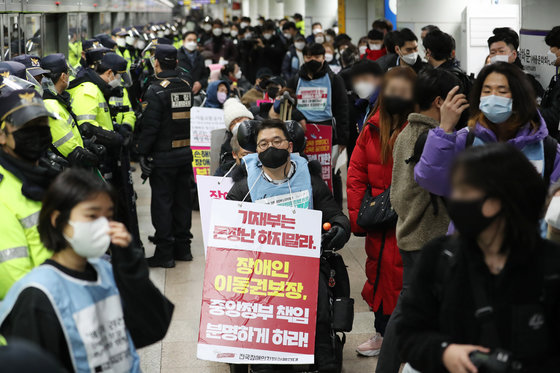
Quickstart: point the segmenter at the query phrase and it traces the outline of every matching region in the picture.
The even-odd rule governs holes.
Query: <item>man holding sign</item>
[[[350,226],[349,221],[338,206],[325,182],[321,178],[320,167],[309,164],[306,159],[297,154],[290,154],[293,148],[292,140],[283,122],[276,120],[266,120],[257,126],[254,132],[254,141],[257,153],[248,155],[243,158],[241,169],[244,175],[240,178],[233,177],[237,180],[228,194],[227,199],[264,204],[318,210],[322,211],[322,223],[329,223],[331,227],[321,238],[321,247],[326,250],[337,250],[343,247],[350,235]],[[321,298],[323,293],[319,291],[317,314],[315,364],[329,363],[326,360],[333,359],[335,355],[329,321],[329,317],[323,314],[330,312],[324,304],[329,301]],[[257,372],[259,368],[267,369],[264,365],[253,366],[252,370]],[[319,168],[319,172],[311,172]]]

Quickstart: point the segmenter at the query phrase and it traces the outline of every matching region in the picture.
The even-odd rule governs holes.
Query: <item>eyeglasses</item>
[[[287,139],[283,139],[279,137],[277,137],[270,141],[266,140],[262,140],[256,145],[259,149],[265,151],[263,150],[267,150],[271,143],[273,147],[277,148],[281,146],[285,141],[289,141]]]

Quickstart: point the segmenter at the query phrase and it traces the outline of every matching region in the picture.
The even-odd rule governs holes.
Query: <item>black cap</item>
[[[269,78],[268,83],[271,83],[279,85],[283,87],[287,86],[286,85],[286,83],[285,79],[280,76],[274,76]]]
[[[156,46],[155,54],[155,58],[159,61],[172,62],[176,60],[177,58],[177,49],[171,45],[161,44]]]
[[[98,47],[100,48],[94,48],[87,51],[85,55],[86,59],[86,64],[89,66],[94,64],[102,59],[104,55],[112,51],[111,49],[103,47]]]
[[[10,74],[22,79],[26,80],[26,70],[25,65],[19,62],[15,61],[2,61],[4,62],[0,62],[0,68],[6,68],[10,73]]]
[[[44,57],[41,61],[41,66],[46,69],[50,70],[50,72],[54,74],[58,73],[67,72],[68,68],[66,60],[65,55],[61,53],[55,53]]]
[[[94,36],[101,44],[103,46],[107,48],[112,49],[116,47],[117,46],[116,42],[112,39],[110,35],[104,34],[98,34]]]
[[[158,45],[172,45],[172,41],[167,38],[161,37],[163,38],[158,38],[154,39],[151,41],[153,45],[157,46]]]
[[[110,52],[105,54],[101,60],[100,65],[105,67],[111,70],[115,73],[122,73],[126,72],[127,66],[127,61],[122,57],[112,52]]]
[[[102,46],[98,39],[88,39],[82,41],[82,50],[86,52],[92,49],[102,47]]]
[[[114,28],[111,33],[112,35],[117,36],[126,36],[128,33],[126,29],[122,27],[118,27],[120,28]]]
[[[2,105],[0,105],[0,122],[8,121],[11,124],[16,127],[20,127],[32,120],[41,117],[53,117],[45,107],[42,99],[38,92],[31,88],[18,90],[8,91],[2,97]]]
[[[32,76],[35,76],[51,72],[42,68],[41,60],[39,56],[33,55],[24,54],[15,57],[11,60],[24,64],[27,70]]]

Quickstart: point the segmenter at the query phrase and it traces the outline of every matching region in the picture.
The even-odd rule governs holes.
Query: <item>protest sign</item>
[[[191,109],[190,138],[191,148],[193,152],[193,170],[196,178],[199,175],[209,175],[210,171],[211,130],[219,129],[224,127],[224,118],[222,109],[199,107],[194,107]]]
[[[310,364],[314,362],[314,355],[321,226],[321,211],[220,200],[213,200],[212,205],[199,334],[197,357],[201,359],[228,363],[271,364]]]
[[[332,192],[332,161],[331,157],[332,147],[332,127],[325,125],[307,124],[305,136],[307,141],[306,147],[304,152],[310,160],[318,160],[322,167],[322,178],[327,184]]]
[[[231,177],[223,177],[199,175],[197,179],[197,184],[200,212],[202,230],[203,236],[204,252],[206,257],[208,238],[208,233],[210,221],[210,213],[213,199],[226,199],[227,195],[233,184]]]

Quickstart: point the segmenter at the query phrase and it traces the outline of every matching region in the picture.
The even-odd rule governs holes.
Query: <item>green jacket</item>
[[[6,169],[0,165],[0,287],[0,299],[3,299],[10,288],[14,283],[27,274],[30,270],[39,265],[52,256],[52,252],[45,248],[41,242],[37,228],[41,202],[29,199],[22,195],[22,182]]]

